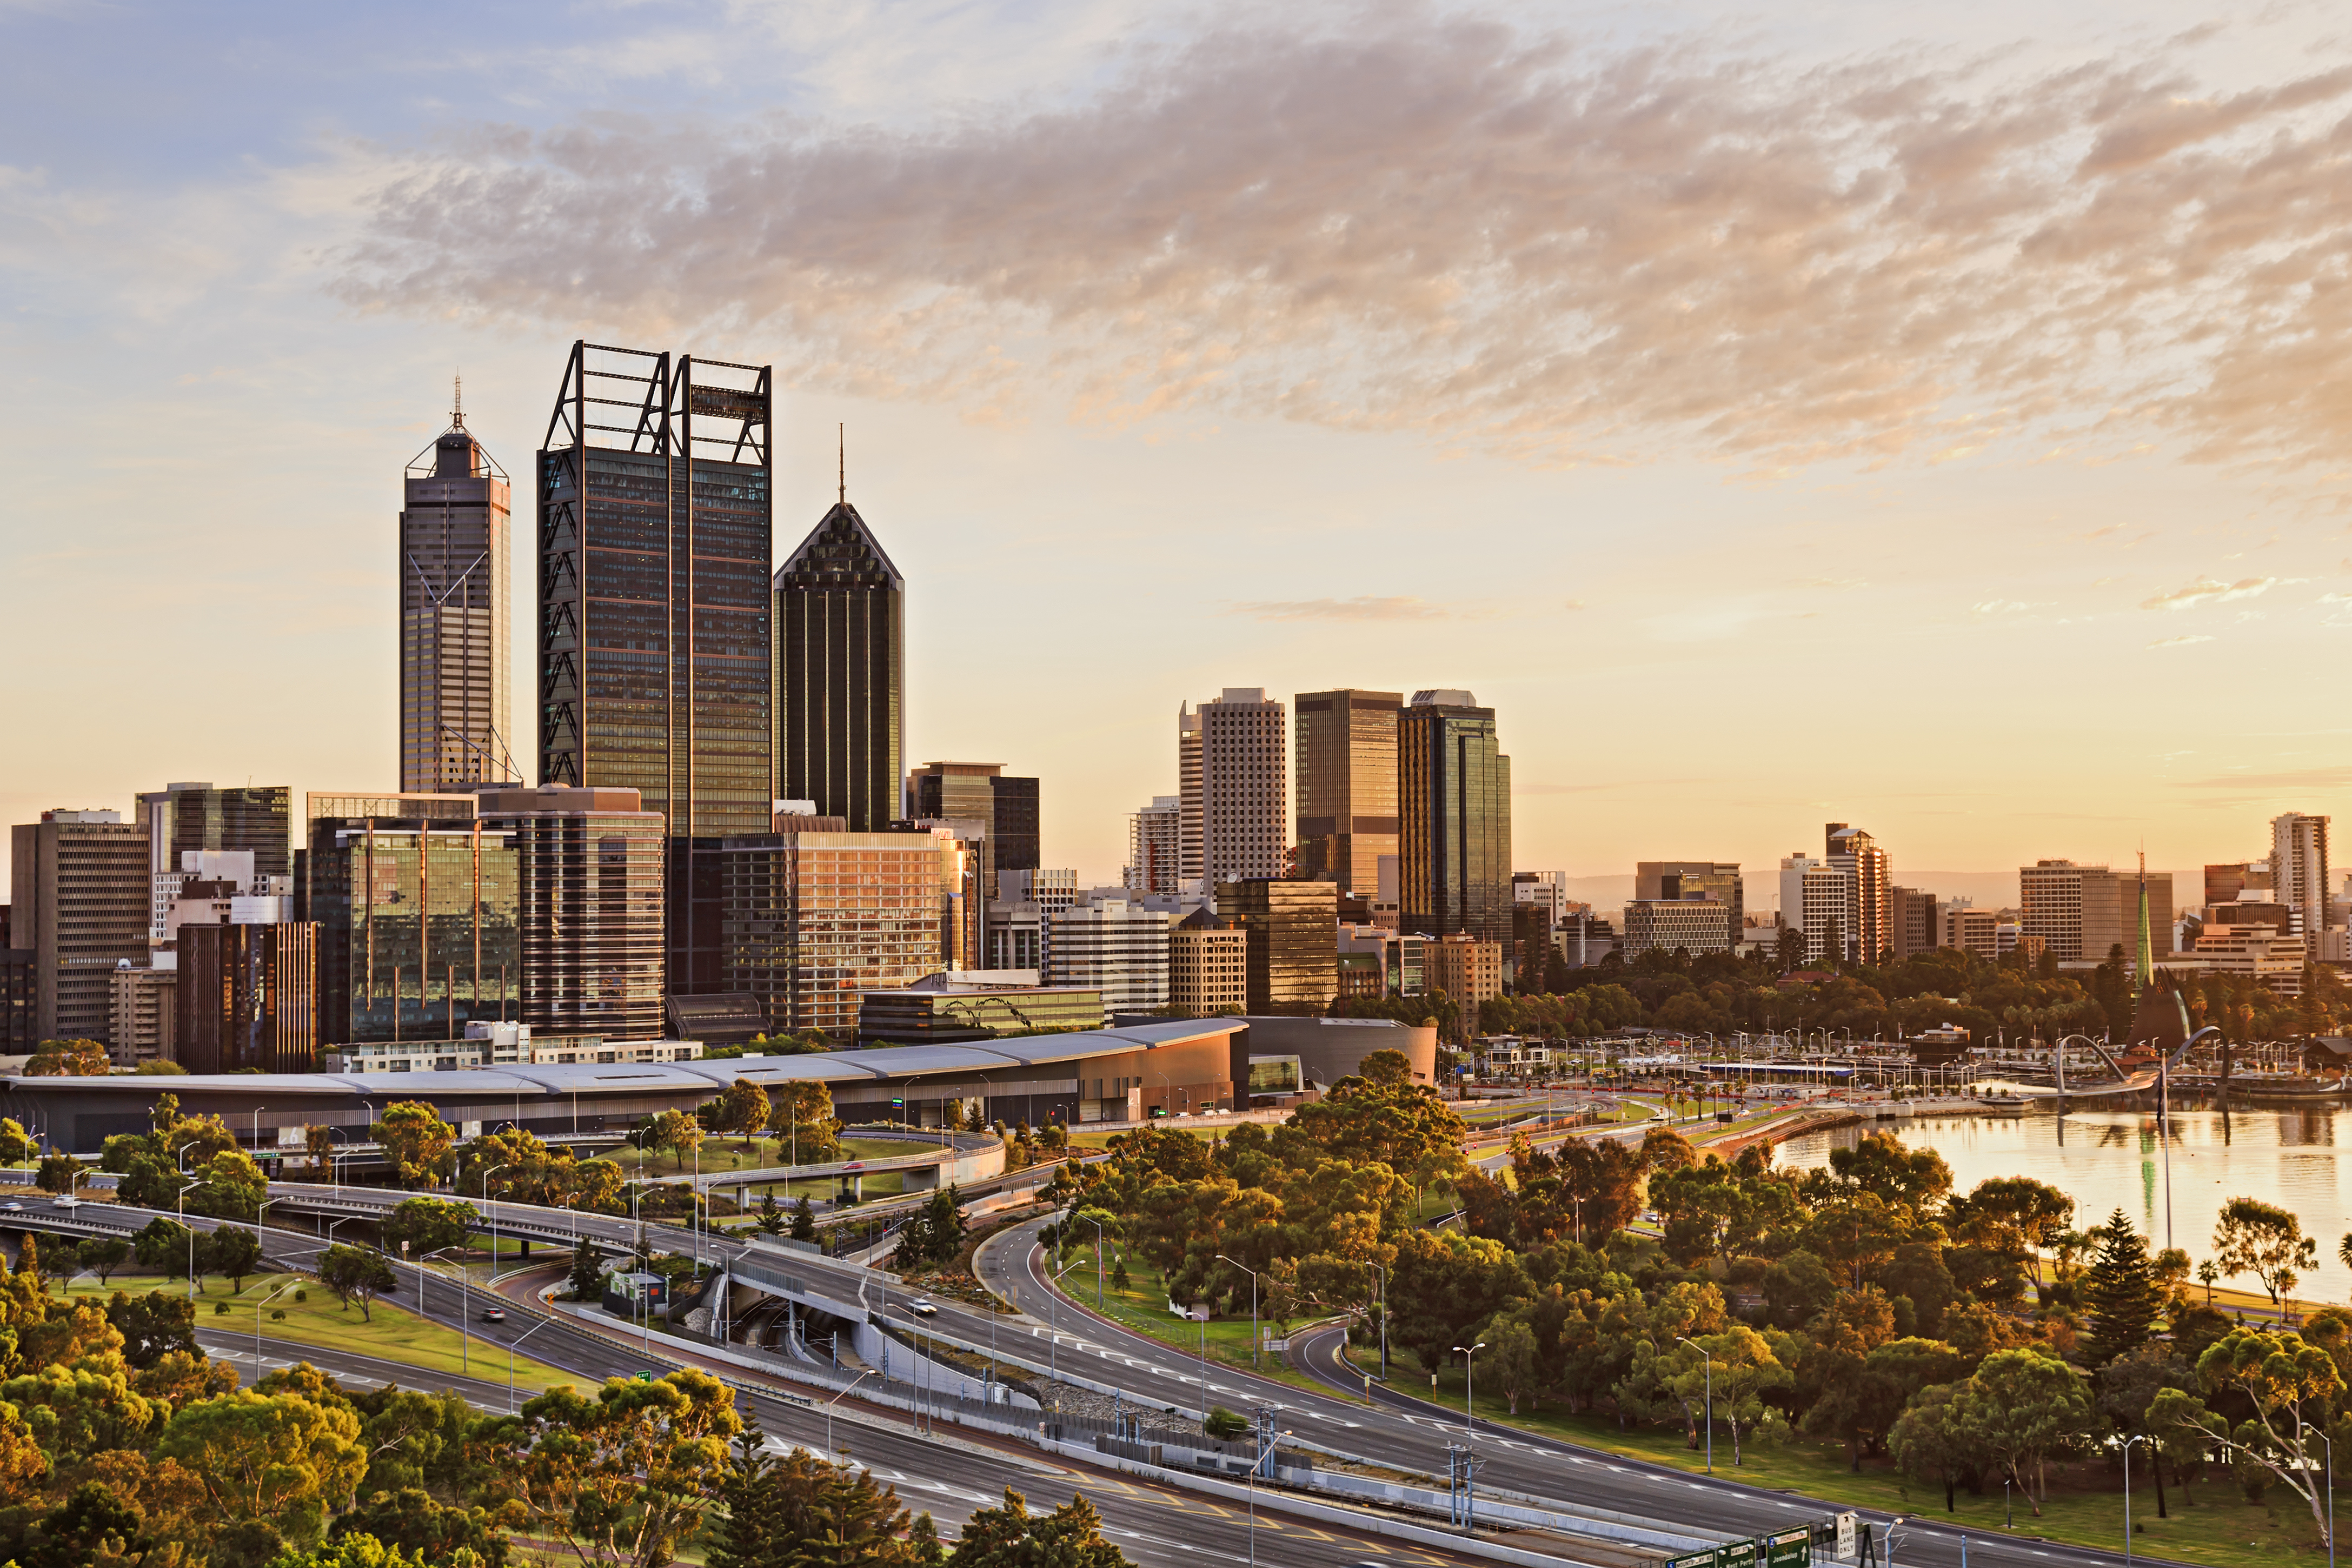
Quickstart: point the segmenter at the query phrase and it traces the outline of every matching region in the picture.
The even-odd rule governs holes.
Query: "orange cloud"
[[[363,235],[341,258],[342,292],[369,306],[737,342],[802,385],[1007,410],[1044,403],[1114,427],[1199,407],[1466,440],[1529,462],[1626,460],[1696,448],[1776,472],[1817,460],[1881,461],[1948,454],[1956,421],[1979,440],[2085,443],[2085,461],[2174,435],[2193,457],[2295,463],[2352,458],[2352,189],[2339,123],[2352,69],[2325,69],[2259,90],[2212,99],[2157,59],[2116,58],[2011,80],[1892,56],[1807,69],[1696,42],[1615,51],[1482,22],[1421,17],[1340,38],[1227,30],[1163,54],[1077,108],[971,113],[921,134],[759,120],[732,126],[600,119],[542,133],[496,126],[426,155],[373,192]]]

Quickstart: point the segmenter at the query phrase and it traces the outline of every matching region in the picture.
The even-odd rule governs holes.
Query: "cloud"
[[[2173,787],[2189,789],[2308,791],[2341,789],[2352,785],[2352,768],[2320,768],[2261,773],[2235,773],[2189,781],[2175,781]]]
[[[2033,602],[2009,601],[1994,599],[1977,603],[1971,606],[1973,614],[1985,616],[2022,614],[2041,606]]]
[[[370,186],[359,235],[334,254],[338,293],[362,307],[733,349],[802,387],[950,403],[994,414],[1055,405],[1071,419],[1112,428],[1192,409],[1223,409],[1350,430],[1416,430],[1528,461],[1630,460],[1695,448],[1776,471],[1815,461],[1927,459],[1964,443],[2084,444],[2087,461],[2171,438],[2191,457],[2305,463],[2352,458],[2352,289],[2338,286],[2352,205],[2335,116],[2352,93],[2352,68],[2324,69],[2259,91],[2215,98],[2159,53],[2118,54],[2047,72],[1884,53],[1812,68],[1700,37],[1623,45],[1404,10],[1325,34],[1266,24],[1129,52],[1125,76],[1075,104],[966,106],[918,131],[761,117],[588,118],[546,130],[485,124],[419,151]]]
[[[2183,610],[2205,604],[2218,604],[2258,596],[2280,580],[2269,577],[2242,579],[2235,583],[2226,584],[2210,578],[2201,578],[2176,591],[2157,595],[2141,602],[2140,607],[2148,610]]]
[[[1573,611],[1580,611],[1587,607],[1587,602],[1581,599],[1570,599],[1563,602],[1562,607]]]
[[[2179,636],[2153,641],[2147,646],[2152,648],[2179,647],[2210,642],[2217,639],[2209,635],[2198,634]]]
[[[1834,589],[1858,589],[1869,586],[1866,580],[1855,578],[1835,578],[1815,577],[1797,580],[1793,585],[1802,588]]]
[[[1242,603],[1233,612],[1263,621],[1372,621],[1432,620],[1448,618],[1449,611],[1414,596],[1361,597],[1340,599]]]

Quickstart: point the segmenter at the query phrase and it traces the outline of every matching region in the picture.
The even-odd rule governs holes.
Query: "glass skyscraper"
[[[464,426],[461,406],[452,412],[452,426],[406,468],[400,520],[400,788],[408,791],[430,791],[512,780],[520,772],[510,750],[510,489],[508,479]]]
[[[1398,778],[1401,874],[1400,917],[1405,930],[1425,935],[1462,934],[1507,944],[1511,939],[1511,834],[1509,757],[1499,753],[1494,710],[1476,706],[1473,693],[1458,690],[1419,691],[1399,715]]]
[[[1398,853],[1397,785],[1400,693],[1344,689],[1300,694],[1293,700],[1296,833],[1299,876],[1337,883],[1342,890],[1368,893],[1377,890],[1379,859]]]
[[[813,800],[818,816],[842,817],[851,832],[879,832],[902,816],[901,783],[904,772],[904,580],[855,508],[845,501],[845,484],[841,498],[772,577],[777,790],[780,798]]]
[[[305,882],[297,916],[317,924],[317,1039],[320,1045],[462,1037],[470,1021],[520,1021],[521,972],[519,851],[514,832],[478,819],[472,795],[311,796]]]
[[[666,965],[671,992],[691,994],[723,989],[717,855],[722,837],[767,831],[772,784],[769,569],[772,544],[771,369],[575,342],[538,464],[541,783],[574,787],[632,789],[667,821]]]

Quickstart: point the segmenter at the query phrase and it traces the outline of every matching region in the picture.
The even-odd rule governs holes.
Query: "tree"
[[[787,1163],[803,1164],[825,1162],[839,1154],[838,1125],[829,1090],[823,1082],[797,1081],[773,1086],[766,1128],[778,1139]]]
[[[269,1525],[289,1541],[314,1542],[321,1534],[327,1512],[347,1504],[367,1465],[357,1416],[347,1405],[324,1404],[290,1393],[270,1394],[247,1389],[188,1405],[173,1414],[155,1447],[157,1457],[176,1460],[196,1478],[215,1517],[230,1524]]]
[[[72,1195],[82,1173],[81,1163],[68,1155],[48,1155],[40,1159],[37,1181],[37,1187],[43,1191],[64,1195]]]
[[[1743,1465],[1743,1429],[1750,1433],[1769,1416],[1766,1395],[1790,1388],[1795,1380],[1763,1335],[1744,1325],[1733,1325],[1717,1333],[1698,1337],[1695,1344],[1677,1345],[1673,1360],[1677,1369],[1668,1377],[1669,1387],[1686,1401],[1693,1400],[1726,1419],[1732,1443],[1734,1467]]]
[[[719,1488],[726,1515],[710,1540],[709,1568],[797,1568],[815,1561],[860,1568],[929,1568],[942,1556],[929,1515],[912,1516],[891,1487],[876,1481],[869,1470],[832,1464],[797,1447],[780,1461],[764,1452],[760,1434],[747,1431],[735,1443],[735,1457]]]
[[[105,1045],[91,1039],[53,1039],[40,1042],[22,1070],[26,1076],[108,1076],[112,1068]]]
[[[160,1365],[165,1357],[175,1352],[194,1358],[201,1354],[194,1339],[194,1305],[182,1295],[159,1289],[134,1296],[122,1292],[112,1292],[106,1310],[108,1321],[123,1338],[122,1355],[135,1370],[146,1371]]]
[[[1366,1055],[1359,1064],[1358,1074],[1370,1083],[1386,1086],[1402,1086],[1411,1084],[1413,1076],[1411,1060],[1404,1052],[1385,1048]]]
[[[354,1300],[362,1306],[363,1321],[372,1321],[371,1304],[375,1298],[396,1289],[396,1277],[383,1255],[373,1249],[336,1243],[319,1258],[318,1273],[322,1285],[336,1295],[346,1309]]]
[[[946,1558],[948,1568],[1129,1568],[1124,1555],[1100,1534],[1100,1515],[1082,1495],[1074,1496],[1069,1503],[1043,1517],[1029,1514],[1023,1496],[1008,1489],[1003,1507],[979,1509],[970,1517],[952,1552]]]
[[[382,1119],[371,1127],[371,1137],[381,1145],[401,1187],[415,1189],[446,1176],[453,1166],[451,1158],[457,1134],[429,1104],[405,1100],[389,1104]]]
[[[2040,1249],[2051,1244],[2070,1221],[2074,1206],[2073,1197],[2036,1179],[2020,1176],[1990,1178],[1948,1205],[1947,1222],[1956,1238],[1979,1245],[2031,1269],[2037,1288],[2041,1281]]]
[[[157,1216],[131,1237],[133,1254],[142,1269],[169,1278],[186,1277],[202,1269],[204,1261],[201,1257],[192,1257],[190,1230],[173,1220]]]
[[[2092,1234],[2096,1248],[2085,1291],[2091,1320],[2091,1332],[2084,1348],[2087,1363],[2095,1371],[2145,1343],[2160,1308],[2153,1268],[2144,1240],[2119,1207]]]
[[[2220,1214],[2215,1231],[2216,1261],[2222,1275],[2252,1274],[2263,1287],[2274,1306],[2317,1261],[2317,1241],[2303,1235],[2298,1217],[2287,1209],[2251,1197],[2231,1198]]]
[[[741,1133],[745,1149],[750,1149],[752,1134],[764,1128],[771,1110],[769,1097],[761,1087],[747,1079],[737,1078],[720,1095],[702,1108],[709,1115],[708,1124],[715,1131]]]
[[[2187,1390],[2194,1388],[2194,1373],[2163,1343],[2148,1342],[2109,1363],[2099,1375],[2098,1406],[2123,1432],[2148,1437],[2157,1491],[2158,1518],[2168,1517],[2161,1457],[2177,1450],[2151,1423],[2150,1415],[2156,1396],[2167,1386]]]
[[[0,1119],[0,1165],[21,1165],[33,1161],[39,1152],[38,1145],[15,1119]]]
[[[682,1170],[688,1156],[698,1150],[703,1130],[694,1119],[673,1108],[661,1111],[650,1121],[643,1142],[651,1149],[672,1151],[674,1157],[674,1167]]]
[[[521,1445],[499,1476],[518,1510],[536,1532],[560,1540],[583,1564],[614,1558],[637,1568],[661,1568],[700,1529],[730,1469],[729,1442],[742,1427],[730,1391],[699,1370],[683,1369],[656,1382],[613,1379],[591,1399],[564,1384],[529,1402],[504,1438]]]
[[[117,1237],[92,1237],[78,1241],[75,1251],[76,1260],[80,1268],[99,1277],[102,1288],[106,1286],[111,1273],[118,1270],[131,1258],[131,1247],[128,1241]]]
[[[1523,1314],[1496,1320],[1486,1331],[1489,1375],[1504,1392],[1511,1415],[1518,1415],[1521,1397],[1533,1394],[1539,1379],[1539,1361],[1535,1333]]]
[[[2154,1431],[2193,1434],[2207,1444],[2233,1449],[2237,1456],[2305,1500],[2324,1543],[2328,1538],[2319,1440],[2325,1423],[2307,1420],[2305,1411],[2325,1411],[2344,1395],[2346,1384],[2328,1353],[2294,1334],[2241,1328],[2207,1349],[2197,1363],[2197,1376],[2204,1394],[2251,1414],[2234,1425],[2205,1401],[2179,1388],[2161,1388],[2151,1402],[2147,1419]]]
[[[486,1509],[454,1507],[439,1501],[420,1487],[406,1487],[394,1491],[375,1490],[333,1522],[332,1533],[338,1544],[372,1539],[391,1551],[406,1550],[425,1568],[460,1563],[457,1552],[470,1551],[481,1568],[506,1568],[509,1553],[509,1539],[496,1528]]]
[[[1955,1487],[1976,1470],[1979,1458],[1954,1416],[1953,1402],[1958,1391],[1956,1384],[1943,1384],[1922,1389],[1889,1432],[1889,1445],[1900,1468],[1908,1478],[1943,1488],[1948,1513],[1956,1511]]]
[[[963,1243],[966,1229],[954,1184],[936,1190],[925,1206],[901,1226],[896,1253],[900,1264],[908,1270],[943,1265],[956,1257]]]
[[[218,1151],[193,1169],[204,1184],[187,1190],[186,1205],[188,1211],[219,1218],[256,1221],[267,1192],[267,1179],[256,1162],[242,1151],[234,1148]]]
[[[2021,1348],[1999,1352],[1990,1356],[1953,1397],[1951,1417],[1966,1443],[1999,1467],[2025,1490],[2037,1518],[2046,1497],[2046,1460],[2064,1453],[2091,1432],[2095,1418],[2080,1375],[2063,1363],[2039,1351]]]
[[[804,1193],[794,1206],[790,1233],[793,1239],[814,1242],[818,1237],[811,1199]]]
[[[263,1258],[263,1247],[256,1232],[241,1226],[226,1225],[216,1227],[202,1243],[199,1249],[209,1270],[230,1279],[233,1292],[241,1291],[243,1279],[258,1270]]]
[[[306,1550],[288,1549],[270,1560],[267,1568],[436,1568],[421,1551],[412,1552],[364,1531],[339,1532],[331,1542]]]
[[[603,1266],[604,1257],[593,1240],[583,1240],[573,1255],[567,1285],[573,1300],[596,1300],[602,1294],[604,1271]]]
[[[479,1215],[470,1203],[417,1196],[404,1200],[383,1221],[382,1232],[386,1247],[397,1247],[405,1242],[407,1257],[422,1258],[435,1252],[465,1246]]]

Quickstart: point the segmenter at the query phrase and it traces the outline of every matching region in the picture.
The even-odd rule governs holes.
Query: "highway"
[[[1308,1568],[1349,1568],[1356,1564],[1446,1565],[1477,1561],[1328,1526],[1314,1527],[1259,1510],[1253,1520],[1246,1508],[1028,1452],[1017,1442],[951,1429],[937,1439],[917,1436],[902,1418],[845,1400],[830,1430],[835,1451],[894,1486],[911,1509],[931,1512],[943,1538],[951,1541],[973,1510],[1000,1503],[1008,1487],[1025,1495],[1034,1512],[1047,1510],[1081,1492],[1102,1512],[1105,1534],[1146,1568],[1249,1560]],[[504,1412],[509,1401],[498,1352],[522,1339],[530,1357],[593,1382],[671,1368],[564,1320],[516,1311],[503,1323],[470,1323],[488,1375],[473,1378],[418,1371],[362,1353],[261,1338],[260,1373],[303,1361],[367,1387],[391,1382],[428,1389],[453,1388],[484,1410]],[[824,1409],[813,1400],[752,1386],[740,1369],[719,1369],[737,1384],[739,1408],[769,1436],[824,1452],[828,1433]],[[19,1211],[0,1213],[0,1226],[135,1231],[158,1215],[117,1205],[87,1203],[69,1212],[29,1195]],[[209,1353],[232,1363],[248,1384],[257,1375],[254,1336],[200,1319],[198,1339]],[[263,1232],[265,1254],[275,1264],[308,1268],[323,1244],[301,1235],[270,1227]],[[425,1279],[425,1315],[452,1328],[460,1321],[457,1283],[435,1274]],[[390,1299],[415,1307],[418,1270],[402,1268],[400,1288]],[[215,1222],[189,1215],[191,1227],[211,1229]]]

